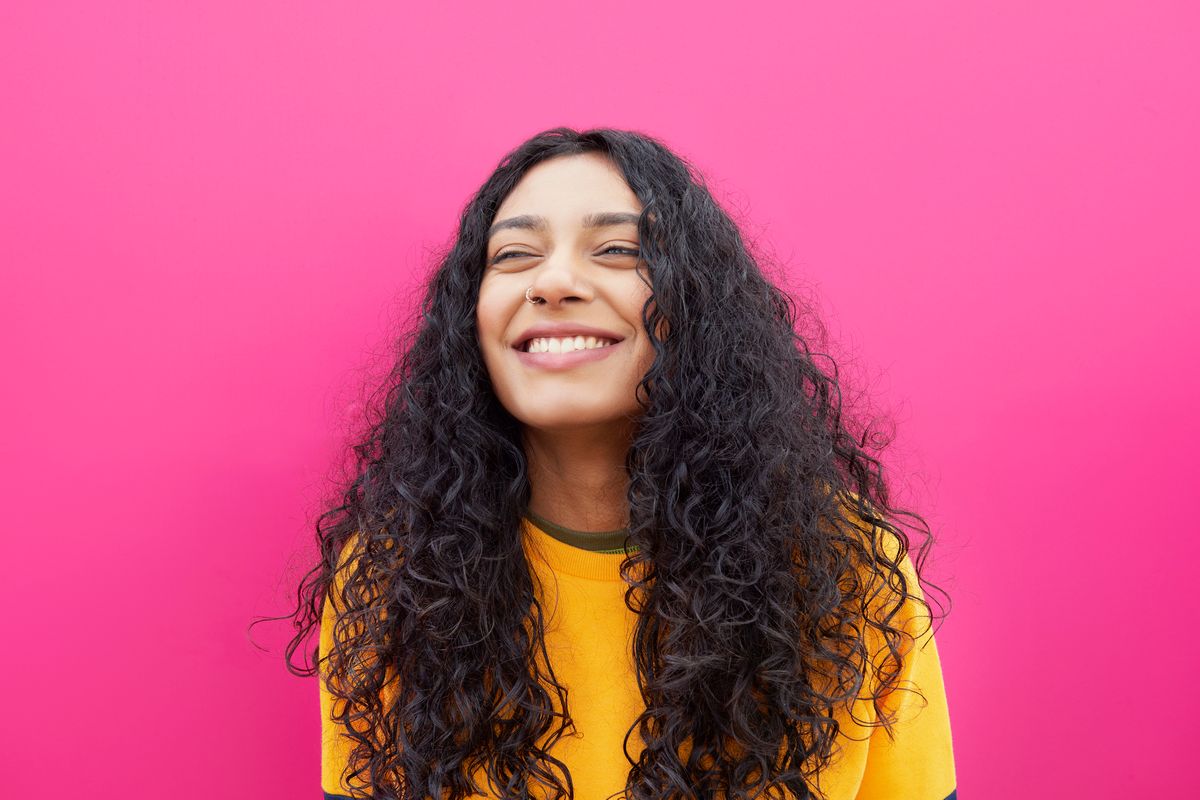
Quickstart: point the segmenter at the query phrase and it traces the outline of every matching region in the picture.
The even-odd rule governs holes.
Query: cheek
[[[644,329],[641,323],[641,310],[648,300],[647,314],[652,315],[656,309],[656,305],[653,301],[651,293],[647,291],[640,297],[633,316],[637,321],[639,332],[644,333]],[[655,330],[655,335],[660,341],[665,340],[669,332],[669,325],[666,318],[660,318],[657,322]]]
[[[488,291],[481,291],[475,310],[475,319],[477,334],[482,343],[492,344],[500,335],[502,327],[502,309]]]
[[[499,349],[498,339],[499,335],[496,326],[496,321],[485,312],[476,314],[476,333],[477,345],[482,361],[490,376],[495,379],[495,371],[498,365]]]

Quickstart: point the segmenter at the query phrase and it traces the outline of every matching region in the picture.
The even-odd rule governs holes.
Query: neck
[[[566,528],[578,531],[612,531],[628,525],[628,475],[624,464],[633,430],[630,425],[616,435],[611,427],[548,431],[526,428],[523,437],[529,471],[531,511]]]

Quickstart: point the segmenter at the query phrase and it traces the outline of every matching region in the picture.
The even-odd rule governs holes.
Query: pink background
[[[901,498],[923,513],[940,539],[931,573],[955,599],[941,634],[963,798],[1168,797],[1194,790],[1194,722],[1200,709],[1193,581],[1200,539],[1196,518],[1198,232],[1200,23],[1193,2],[752,3],[701,13],[693,2],[474,4],[440,10],[412,3],[9,3],[0,16],[0,241],[6,524],[5,724],[0,729],[1,795],[46,798],[270,798],[319,796],[317,686],[283,671],[284,623],[247,627],[254,616],[285,613],[310,549],[312,519],[366,376],[387,355],[388,337],[467,198],[508,148],[550,125],[633,127],[660,137],[706,172],[722,199],[784,264],[791,284],[812,286],[849,376],[899,428],[888,458]]]

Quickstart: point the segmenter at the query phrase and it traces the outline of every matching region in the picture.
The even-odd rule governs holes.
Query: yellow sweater
[[[626,585],[618,572],[624,554],[584,550],[556,539],[525,518],[525,543],[537,580],[551,599],[543,604],[547,619],[545,642],[557,678],[568,687],[572,718],[578,733],[558,740],[551,752],[569,767],[577,800],[602,800],[623,789],[629,766],[621,747],[624,737],[643,707],[629,645],[636,617],[623,602]],[[893,743],[882,727],[860,727],[847,714],[839,713],[841,755],[821,776],[818,790],[829,800],[954,800],[956,784],[948,710],[937,648],[926,617],[918,617],[918,607],[911,602],[905,609],[904,625],[919,639],[905,658],[901,686],[916,686],[928,702],[925,706],[914,692],[898,691],[889,696],[889,707],[899,711]],[[330,718],[332,700],[323,679],[319,681],[322,724],[321,784],[326,800],[353,796],[342,778],[353,743]],[[321,630],[319,655],[323,658],[332,648],[332,611],[327,598]],[[875,719],[871,702],[857,702],[853,713],[859,719]],[[920,593],[910,559],[904,561],[910,592]],[[636,758],[642,743],[636,732],[628,739],[631,752]],[[483,772],[475,776],[479,786],[489,786]]]

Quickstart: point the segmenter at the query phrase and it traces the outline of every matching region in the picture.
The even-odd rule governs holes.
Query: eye
[[[603,255],[615,251],[621,254],[635,256],[640,256],[640,250],[636,248],[630,248],[618,246],[612,246],[603,251]]]
[[[493,264],[506,259],[512,256],[530,256],[531,254],[520,251],[509,251],[498,254],[491,259],[490,263]]]

